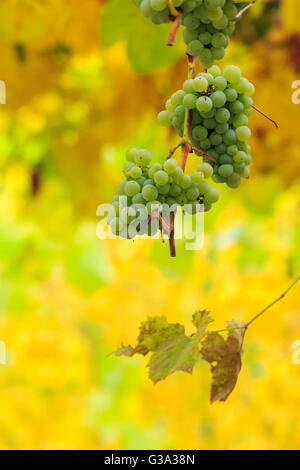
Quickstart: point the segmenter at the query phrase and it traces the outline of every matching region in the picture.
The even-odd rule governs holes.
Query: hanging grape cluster
[[[109,211],[106,220],[114,235],[118,235],[124,238],[134,238],[135,234],[154,236],[158,230],[168,232],[170,210],[175,212],[178,206],[184,206],[185,211],[192,214],[202,211],[209,211],[214,203],[219,200],[219,192],[205,181],[213,175],[213,169],[211,165],[205,162],[200,164],[195,172],[191,176],[184,173],[175,159],[171,158],[165,161],[163,166],[158,163],[150,165],[152,157],[149,151],[145,150],[130,149],[126,155],[127,161],[124,166],[123,171],[125,179],[121,181],[118,190],[118,195],[112,198]]]
[[[240,185],[241,177],[247,178],[249,174],[249,166],[252,161],[250,153],[250,147],[247,142],[251,135],[251,131],[247,126],[249,117],[253,110],[252,106],[253,102],[251,97],[255,90],[253,84],[243,77],[239,68],[234,66],[227,66],[222,74],[219,67],[213,66],[205,73],[198,74],[195,79],[190,79],[184,82],[183,89],[174,93],[166,103],[166,110],[159,113],[158,118],[159,123],[166,126],[172,125],[183,138],[186,114],[190,112],[191,120],[190,124],[191,144],[201,152],[194,151],[197,155],[201,155],[209,161],[213,168],[213,178],[215,182],[226,182],[229,187],[235,188]]]
[[[187,45],[187,52],[192,56],[198,56],[202,66],[206,69],[212,66],[215,60],[221,60],[225,55],[225,50],[229,43],[229,36],[234,32],[237,16],[240,10],[251,2],[242,2],[238,0],[172,0],[172,4],[177,14],[182,16],[182,23],[185,28],[183,35],[184,40]],[[170,7],[170,3],[166,0],[134,0],[135,4],[140,7],[142,13],[154,23],[166,23],[170,21],[174,21],[174,12]]]

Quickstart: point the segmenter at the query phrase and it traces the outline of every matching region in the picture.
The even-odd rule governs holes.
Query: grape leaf
[[[191,374],[199,356],[199,344],[205,333],[206,327],[212,320],[209,316],[209,312],[205,311],[201,312],[196,312],[193,318],[193,324],[197,329],[196,333],[189,337],[185,335],[185,331],[183,325],[169,325],[164,341],[159,344],[155,350],[148,364],[149,370],[149,376],[152,381],[156,383],[177,371],[183,371]]]
[[[129,61],[137,73],[144,74],[150,73],[153,69],[173,63],[180,57],[181,51],[179,46],[172,47],[162,46],[162,40],[166,42],[169,34],[170,24],[164,24],[154,25],[146,18],[132,1],[116,0],[110,0],[103,6],[101,14],[99,29],[99,34],[101,42],[104,47],[109,47],[120,41],[127,41],[127,53]]]
[[[116,355],[132,356],[135,354],[140,354],[145,355],[151,352],[154,352],[148,364],[149,370],[149,376],[152,381],[156,383],[177,371],[182,371],[191,373],[200,353],[199,347],[201,341],[204,337],[207,325],[213,321],[209,316],[209,312],[205,311],[197,311],[193,317],[193,324],[197,329],[196,333],[190,336],[186,336],[184,326],[179,324],[172,324],[167,321],[165,317],[151,317],[141,325],[136,347],[128,346],[123,346],[113,353]]]
[[[210,363],[212,375],[212,383],[210,397],[211,404],[217,401],[225,401],[232,392],[235,387],[242,364],[241,357],[243,350],[243,344],[244,336],[246,331],[245,324],[240,322],[233,321],[227,323],[229,330],[228,336],[226,341],[219,333],[214,332],[210,333],[204,340],[201,347],[201,354],[204,360]]]

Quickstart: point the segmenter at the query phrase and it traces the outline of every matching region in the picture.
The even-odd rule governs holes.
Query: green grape
[[[230,103],[229,108],[232,113],[236,114],[240,114],[244,111],[244,107],[243,103],[239,100],[233,101],[235,102]]]
[[[194,201],[198,198],[200,193],[198,188],[196,186],[189,188],[186,192],[186,196],[189,202],[190,201]]]
[[[215,203],[219,200],[220,196],[220,195],[216,188],[210,187],[208,191],[204,194],[204,200],[205,204],[211,204]]]
[[[211,132],[209,139],[212,145],[217,145],[221,144],[223,140],[221,135],[215,132],[213,132],[212,134]]]
[[[195,139],[200,141],[206,139],[208,135],[208,130],[204,127],[200,125],[195,127],[194,127],[192,131],[192,137]]]
[[[186,94],[183,99],[183,105],[188,109],[192,109],[196,107],[197,98],[196,97],[194,94]]]
[[[151,201],[156,200],[158,195],[158,191],[156,187],[153,185],[149,185],[151,184],[144,186],[142,190],[142,194],[143,198],[147,201]]]
[[[200,171],[197,171],[193,172],[193,173],[191,177],[193,183],[198,184],[202,182],[203,182],[204,177],[204,173]]]
[[[246,157],[246,153],[243,151],[238,151],[233,157],[233,158],[236,163],[240,163],[245,162]]]
[[[163,126],[169,126],[171,124],[170,115],[171,115],[169,111],[165,110],[159,113],[157,119],[158,119],[158,123]]]
[[[234,156],[238,151],[239,150],[237,146],[235,145],[229,145],[227,148],[227,152],[230,156]]]
[[[192,41],[198,39],[198,32],[196,30],[192,30],[186,29],[183,32],[183,38],[185,43],[188,44]]]
[[[122,180],[119,185],[118,190],[118,194],[121,195],[125,195],[125,186],[127,182],[126,178],[125,180]]]
[[[199,183],[198,182],[197,186],[199,190],[199,194],[202,195],[204,195],[209,191],[210,187],[208,183],[204,181],[203,181]]]
[[[180,186],[178,184],[174,183],[172,183],[170,189],[169,194],[171,195],[169,196],[177,197],[181,192],[182,191]]]
[[[236,115],[233,121],[233,125],[235,128],[240,127],[247,126],[248,122],[248,117],[244,114],[243,113],[241,114]]]
[[[135,166],[132,168],[131,169],[129,173],[131,178],[136,179],[140,178],[142,174],[142,171],[140,167]]]
[[[187,52],[192,56],[196,56],[200,55],[204,48],[204,47],[201,41],[196,39],[195,39],[188,44],[187,48]]]
[[[217,90],[222,91],[224,91],[226,88],[228,84],[226,79],[225,78],[221,76],[217,76],[214,80],[213,84]],[[226,97],[227,99],[227,96]]]
[[[222,165],[232,164],[233,162],[233,158],[227,154],[222,154],[219,158],[219,163]]]
[[[152,8],[156,11],[161,11],[165,9],[167,5],[166,2],[166,0],[150,0],[150,4]]]
[[[206,48],[204,48],[202,52],[199,55],[199,60],[201,64],[204,68],[206,68],[210,67],[213,63],[213,57],[210,49]]]
[[[182,104],[183,98],[185,94],[183,90],[179,90],[173,94],[170,99],[171,103],[174,107]]]
[[[197,92],[203,92],[207,90],[208,86],[208,82],[206,78],[204,77],[196,77],[193,81],[193,89]]]
[[[139,184],[135,181],[128,181],[125,186],[125,191],[126,195],[132,197],[140,192],[140,188]]]
[[[186,189],[190,188],[192,185],[192,181],[190,176],[185,174],[182,178],[180,184],[181,188]]]
[[[184,26],[185,26],[190,30],[195,30],[199,27],[200,23],[200,19],[199,19],[192,14],[189,14],[185,16],[183,22]]]
[[[223,134],[227,131],[229,130],[229,126],[227,122],[223,123],[220,123],[216,125],[215,130],[218,134]]]
[[[144,199],[141,193],[137,193],[139,194],[134,195],[132,199],[132,203],[135,204],[140,204],[145,205],[147,201]]]
[[[178,166],[177,161],[175,159],[171,158],[171,159],[166,160],[163,167],[165,172],[169,175],[175,172]]]
[[[199,41],[204,45],[209,45],[211,43],[212,39],[212,35],[207,30],[206,32],[200,33],[199,36]]]
[[[242,127],[238,127],[235,132],[236,132],[237,137],[241,142],[245,142],[250,139],[251,135],[251,131],[248,127],[244,126],[240,126]]]
[[[148,165],[151,161],[152,157],[150,152],[144,149],[143,150],[139,150],[137,154],[135,156],[135,163],[140,166],[144,167]]]
[[[219,108],[223,107],[225,105],[226,101],[226,95],[221,91],[216,91],[210,95],[210,98],[213,103],[214,107]]]
[[[163,186],[167,184],[168,182],[168,175],[165,171],[161,170],[159,171],[157,171],[154,175],[154,180],[157,185]]]
[[[232,65],[230,65],[224,68],[223,74],[224,78],[229,82],[233,84],[237,84],[240,80],[242,76],[241,70],[237,67]]]
[[[183,84],[183,92],[187,94],[191,93],[192,94],[194,93],[193,82],[195,81],[192,79],[187,79]],[[182,99],[183,101],[183,98]]]
[[[154,163],[156,164],[153,164],[150,168],[148,172],[148,174],[150,178],[154,178],[155,173],[158,171],[162,170],[162,166],[158,163]]]
[[[228,122],[230,118],[230,113],[228,109],[224,108],[219,108],[221,109],[218,109],[215,116],[215,120],[219,123],[222,124]]]
[[[227,46],[228,41],[226,36],[223,33],[219,32],[217,33],[212,35],[212,46],[216,48],[224,47]]]
[[[213,167],[208,163],[204,162],[197,167],[197,171],[203,173],[205,179],[207,179],[211,177],[213,173]]]
[[[231,146],[229,145],[234,145],[237,141],[237,139],[235,131],[231,129],[229,129],[223,136],[223,140],[226,145]]]
[[[159,186],[161,185],[159,185],[157,186],[158,192],[161,195],[165,195],[169,193],[170,189],[170,184],[168,183],[164,185]]]
[[[217,66],[215,65],[213,66],[208,69],[208,73],[212,75],[215,78],[221,75],[221,69]]]
[[[202,96],[197,99],[196,106],[199,112],[208,112],[212,109],[213,105],[213,103],[210,97],[204,96]]]
[[[137,149],[133,148],[129,149],[126,153],[126,158],[129,162],[133,162],[135,161],[135,157],[138,151]]]
[[[233,171],[233,166],[230,164],[224,164],[220,166],[218,170],[219,175],[224,178],[227,178],[233,174],[234,170]]]

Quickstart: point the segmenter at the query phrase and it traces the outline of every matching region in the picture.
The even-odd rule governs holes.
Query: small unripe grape
[[[207,179],[211,177],[213,173],[213,168],[209,163],[205,162],[203,163],[202,163],[197,167],[197,171],[202,172],[204,176],[205,179]]]
[[[140,192],[140,188],[139,184],[135,181],[128,181],[125,186],[125,191],[126,195],[132,197]]]
[[[161,170],[154,174],[154,180],[156,184],[162,186],[168,183],[168,175],[165,171]]]
[[[238,139],[242,142],[245,142],[250,139],[251,135],[251,131],[248,127],[244,126],[240,127],[239,126],[236,130],[236,134]]]
[[[169,111],[165,110],[164,110],[160,112],[157,117],[159,125],[166,126],[166,127],[171,125],[171,123],[170,116],[171,116]]]
[[[164,164],[164,169],[167,174],[171,174],[175,172],[178,165],[176,160],[172,158],[170,159],[168,159]]]

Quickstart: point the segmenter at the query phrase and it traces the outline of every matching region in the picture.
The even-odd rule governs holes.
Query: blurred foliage
[[[295,0],[265,2],[258,0],[243,20],[243,27],[235,35],[222,64],[236,63],[256,86],[255,104],[279,123],[279,130],[257,113],[251,118],[254,165],[251,179],[236,192],[222,188],[221,202],[205,219],[205,246],[200,252],[186,252],[179,242],[177,259],[170,260],[167,246],[156,240],[115,240],[99,241],[96,237],[96,207],[114,194],[118,183],[125,150],[130,146],[147,147],[160,162],[176,140],[175,135],[157,126],[155,115],[162,107],[167,96],[179,87],[187,74],[180,32],[174,50],[164,48],[168,30],[148,23],[137,10],[131,15],[131,1],[67,0],[3,0],[1,4],[0,49],[1,54],[0,79],[7,83],[7,103],[0,108],[0,274],[0,337],[7,345],[7,366],[0,366],[0,448],[5,449],[94,448],[127,449],[148,448],[225,449],[299,449],[300,422],[299,367],[291,363],[291,343],[300,337],[298,289],[255,325],[247,337],[243,368],[237,389],[225,404],[208,405],[209,371],[197,364],[193,376],[179,373],[154,387],[147,378],[144,358],[122,359],[107,355],[120,344],[134,342],[140,322],[148,316],[163,315],[171,322],[182,322],[190,335],[190,318],[195,309],[211,309],[220,327],[231,317],[245,321],[280,294],[300,269],[299,178],[300,135],[297,130],[300,108],[291,102],[291,83],[299,78],[300,56],[296,46],[300,40],[299,20],[300,4]],[[193,158],[188,165],[188,171],[198,163]],[[243,32],[251,29],[251,42]]]

